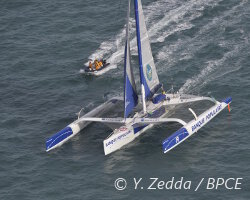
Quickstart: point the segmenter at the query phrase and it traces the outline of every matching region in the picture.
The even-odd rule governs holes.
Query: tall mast
[[[139,17],[138,6],[138,1],[136,0],[134,0],[135,17],[136,23],[136,27],[137,41],[138,53],[140,69],[140,75],[141,90],[141,94],[143,109],[144,115],[146,112],[146,102],[145,93],[144,82],[142,76],[143,78],[143,70],[141,70],[143,68],[142,59],[141,46],[140,29]]]
[[[137,43],[138,51],[139,62],[140,78],[141,88],[142,98],[143,110],[145,114],[146,112],[146,101],[150,99],[161,86],[161,85],[158,78],[154,61],[152,54],[151,47],[147,30],[144,16],[142,8],[141,0],[134,0],[135,15],[136,25]]]
[[[137,105],[138,101],[138,96],[137,94],[135,82],[133,72],[131,65],[131,58],[130,47],[129,28],[130,8],[130,1],[132,0],[128,0],[128,9],[127,16],[126,35],[126,42],[124,56],[124,118],[128,118],[126,117],[132,112],[133,108]]]

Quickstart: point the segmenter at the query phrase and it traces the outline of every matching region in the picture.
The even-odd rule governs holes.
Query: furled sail
[[[144,88],[141,89],[146,91],[145,92],[144,101],[149,98],[158,90],[160,86],[158,77],[152,54],[150,43],[147,31],[144,17],[142,7],[141,0],[134,0],[135,14],[136,23],[137,41],[138,51],[140,70],[140,81]],[[143,95],[144,91],[143,92],[142,90],[142,96]]]
[[[125,80],[124,87],[124,118],[126,118],[131,112],[138,102],[138,98],[133,72],[131,66],[131,59],[130,46],[129,31],[129,27],[130,7],[130,0],[127,1],[129,2],[128,9],[127,18],[126,37],[126,41],[124,57],[124,82]]]

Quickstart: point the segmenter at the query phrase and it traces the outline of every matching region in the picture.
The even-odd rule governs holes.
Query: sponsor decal
[[[222,108],[222,105],[221,104],[214,110],[212,110],[208,115],[207,113],[206,120],[209,120],[218,113],[218,110],[219,112]]]
[[[128,129],[124,126],[122,127],[121,128],[120,126],[119,131],[126,131]]]
[[[155,118],[146,119],[148,118],[144,119],[146,118],[142,118],[141,121],[142,122],[150,122],[148,123],[153,122],[159,122],[159,119],[157,118],[153,119]]]
[[[113,122],[111,121],[118,122],[122,122],[123,120],[124,119],[111,118],[102,118],[103,121],[108,121]]]
[[[204,123],[205,122],[205,118],[203,118],[197,122],[195,122],[197,123],[192,126],[192,132],[194,132],[197,127],[201,127]]]
[[[148,80],[151,81],[152,79],[152,69],[150,65],[148,64],[146,67],[146,75]]]
[[[176,143],[179,143],[179,137],[177,135],[176,139]]]
[[[129,130],[129,131],[122,134],[111,140],[106,143],[106,147],[107,147],[114,144],[120,140],[124,139],[125,137],[131,133],[131,130]]]
[[[222,109],[222,105],[221,104],[219,105],[214,109],[212,110],[202,118],[193,125],[192,126],[192,132],[194,132],[201,127],[210,120]]]

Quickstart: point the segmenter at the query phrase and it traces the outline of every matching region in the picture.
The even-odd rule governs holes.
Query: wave
[[[208,83],[217,78],[224,76],[229,73],[237,71],[242,67],[238,66],[235,66],[230,63],[230,59],[236,57],[240,54],[242,54],[243,49],[248,46],[249,42],[245,32],[241,30],[239,31],[243,36],[244,40],[242,42],[238,42],[237,38],[235,38],[235,41],[226,39],[223,40],[224,36],[221,36],[218,41],[218,45],[222,47],[231,50],[224,54],[222,58],[215,60],[208,61],[206,66],[201,70],[199,74],[195,75],[191,78],[187,79],[183,86],[179,90],[180,93],[192,92],[196,90],[195,92],[200,89]],[[233,15],[237,9],[241,8],[247,1],[244,0],[234,7],[228,11],[222,16],[213,20],[211,23],[207,24],[204,28],[200,30],[198,35],[192,39],[188,41],[185,45],[193,45],[193,47],[187,50],[192,54],[200,50],[200,49],[213,41],[215,37],[206,38],[206,43],[201,42],[200,47],[198,48],[194,48],[198,45],[194,41],[202,41],[198,39],[203,36],[212,30],[215,26],[219,26],[226,27],[227,23],[227,18]],[[237,24],[240,19],[236,17],[235,21],[231,22],[230,25],[233,26]],[[178,44],[182,43],[180,41]],[[162,56],[161,54],[158,56]]]
[[[219,2],[215,0],[191,0],[184,3],[183,2],[173,1],[165,2],[167,1],[159,1],[151,3],[147,6],[143,7],[144,11],[145,18],[151,43],[156,43],[163,42],[167,37],[176,33],[177,32],[189,29],[193,27],[191,21],[201,16],[204,9],[207,5],[212,6],[216,5]],[[113,38],[107,41],[102,42],[100,46],[94,53],[89,56],[89,59],[93,59],[102,57],[106,58],[112,65],[116,65],[122,61],[124,48],[125,32],[126,32],[125,27]],[[135,21],[132,17],[130,20],[130,34],[133,36],[131,40],[131,48],[132,54],[137,54],[136,42],[135,31]],[[165,30],[166,26],[169,29]]]
[[[212,80],[209,75],[216,70],[225,63],[225,61],[234,56],[238,54],[240,50],[240,46],[236,46],[233,50],[224,54],[224,55],[221,59],[209,61],[207,65],[207,66],[204,67],[199,74],[191,78],[186,80],[185,84],[179,89],[179,93],[194,92],[192,91],[196,90],[195,92],[203,86],[205,85]]]
[[[194,27],[192,21],[202,16],[206,6],[213,7],[219,4],[223,0],[213,0],[209,1],[201,0],[197,1],[191,0],[184,3],[173,1],[167,3],[163,1],[154,2],[143,8],[151,42],[152,43],[163,43],[166,39],[168,37],[182,31],[190,29]],[[156,53],[157,63],[156,62],[158,73],[165,72],[170,68],[173,67],[175,63],[181,60],[189,59],[193,58],[194,54],[198,52],[208,44],[214,41],[214,35],[211,35],[215,28],[223,29],[227,26],[228,20],[227,22],[228,17],[233,16],[237,9],[242,8],[248,0],[242,0],[228,10],[225,10],[217,17],[212,18],[207,24],[201,25],[193,37],[182,37],[169,46],[165,46]],[[207,78],[220,67],[231,57],[238,53],[242,48],[241,44],[231,47],[233,41],[223,40],[222,36],[218,36],[222,40],[218,40],[218,45],[231,51],[224,54],[222,58],[215,60],[207,61],[207,65],[202,68],[199,73],[195,75],[191,78],[186,80],[184,84],[179,90],[180,93],[191,92],[195,88],[197,90],[212,80],[213,77]],[[108,41],[104,41],[100,46],[89,58],[102,57],[107,57],[109,62],[113,65],[118,65],[122,61],[124,50],[125,25],[124,28],[112,39]],[[135,31],[135,20],[131,18],[130,20],[131,36],[132,36],[131,45],[132,54],[137,54]],[[115,77],[123,71],[117,71],[111,75]],[[167,63],[167,65],[161,65],[162,62]],[[233,22],[237,24],[237,19]],[[232,68],[228,71],[234,71]]]

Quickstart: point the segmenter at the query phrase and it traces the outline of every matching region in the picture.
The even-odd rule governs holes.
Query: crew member
[[[93,65],[91,61],[89,61],[89,70],[92,70]]]
[[[100,68],[101,67],[103,66],[103,62],[101,60],[99,63]]]
[[[96,60],[95,63],[96,70],[99,70],[103,65],[104,64],[100,61]]]
[[[94,61],[95,68],[97,71],[98,65],[98,60],[96,58]]]
[[[96,60],[95,66],[96,70],[99,70],[101,67],[100,63],[97,61]]]

